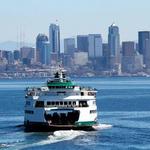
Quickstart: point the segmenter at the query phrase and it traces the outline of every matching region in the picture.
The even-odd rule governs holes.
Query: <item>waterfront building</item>
[[[77,35],[77,50],[81,52],[88,52],[88,35]]]
[[[64,53],[67,54],[73,55],[73,54],[75,50],[75,39],[73,38],[67,38],[65,39],[64,40]]]
[[[55,57],[51,57],[52,61],[56,63],[57,63],[58,60],[59,62],[60,52],[60,31],[59,26],[55,24],[51,24],[49,27],[49,37],[50,47],[51,55],[53,56],[54,54]]]

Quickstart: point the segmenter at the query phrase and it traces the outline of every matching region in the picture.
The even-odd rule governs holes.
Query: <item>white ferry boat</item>
[[[88,88],[83,87],[76,85],[70,80],[66,77],[65,70],[59,68],[54,75],[54,79],[52,80],[48,80],[46,86],[35,88],[36,87],[26,89],[25,103],[25,107],[24,124],[26,131],[53,131],[61,129],[61,130],[66,129],[78,129],[89,130],[93,129],[93,126],[97,125],[97,117],[96,94],[96,90],[88,87]]]

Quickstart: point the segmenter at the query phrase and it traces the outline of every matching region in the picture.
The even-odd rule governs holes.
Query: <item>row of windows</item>
[[[52,102],[48,101],[44,106],[44,101],[36,101],[35,107],[43,107],[58,106],[64,106],[71,107],[69,106],[74,107],[72,106],[81,107],[88,107],[87,101],[78,101],[80,102],[72,101],[50,101]]]
[[[50,90],[51,89],[73,89],[75,87],[73,86],[48,86]]]
[[[28,114],[33,114],[34,112],[30,110],[25,110],[25,113]]]

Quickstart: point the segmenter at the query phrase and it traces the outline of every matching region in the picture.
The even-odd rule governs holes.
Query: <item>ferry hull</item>
[[[25,128],[25,132],[51,132],[59,130],[72,130],[70,129],[75,130],[81,130],[88,131],[92,131],[95,129],[92,127],[98,123],[93,122],[91,125],[91,123],[89,124],[84,123],[81,125],[51,125],[47,123],[39,123],[35,122],[31,122],[27,124],[24,124]]]

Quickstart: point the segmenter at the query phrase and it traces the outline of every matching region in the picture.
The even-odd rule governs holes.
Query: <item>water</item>
[[[25,87],[32,86],[38,86],[42,85],[45,81],[44,79],[26,80],[0,80],[0,149],[13,150],[42,150],[40,149],[49,150],[62,150],[60,149],[69,150],[100,150],[98,149],[107,150],[150,150],[150,78],[143,78],[136,77],[132,78],[120,77],[114,78],[73,78],[77,83],[88,86],[92,86],[98,90],[97,97],[98,114],[98,118],[100,123],[96,131],[89,132],[83,131],[75,131],[71,130],[65,131],[57,131],[53,133],[25,133],[22,127],[17,126],[23,124],[24,100],[24,91]]]

